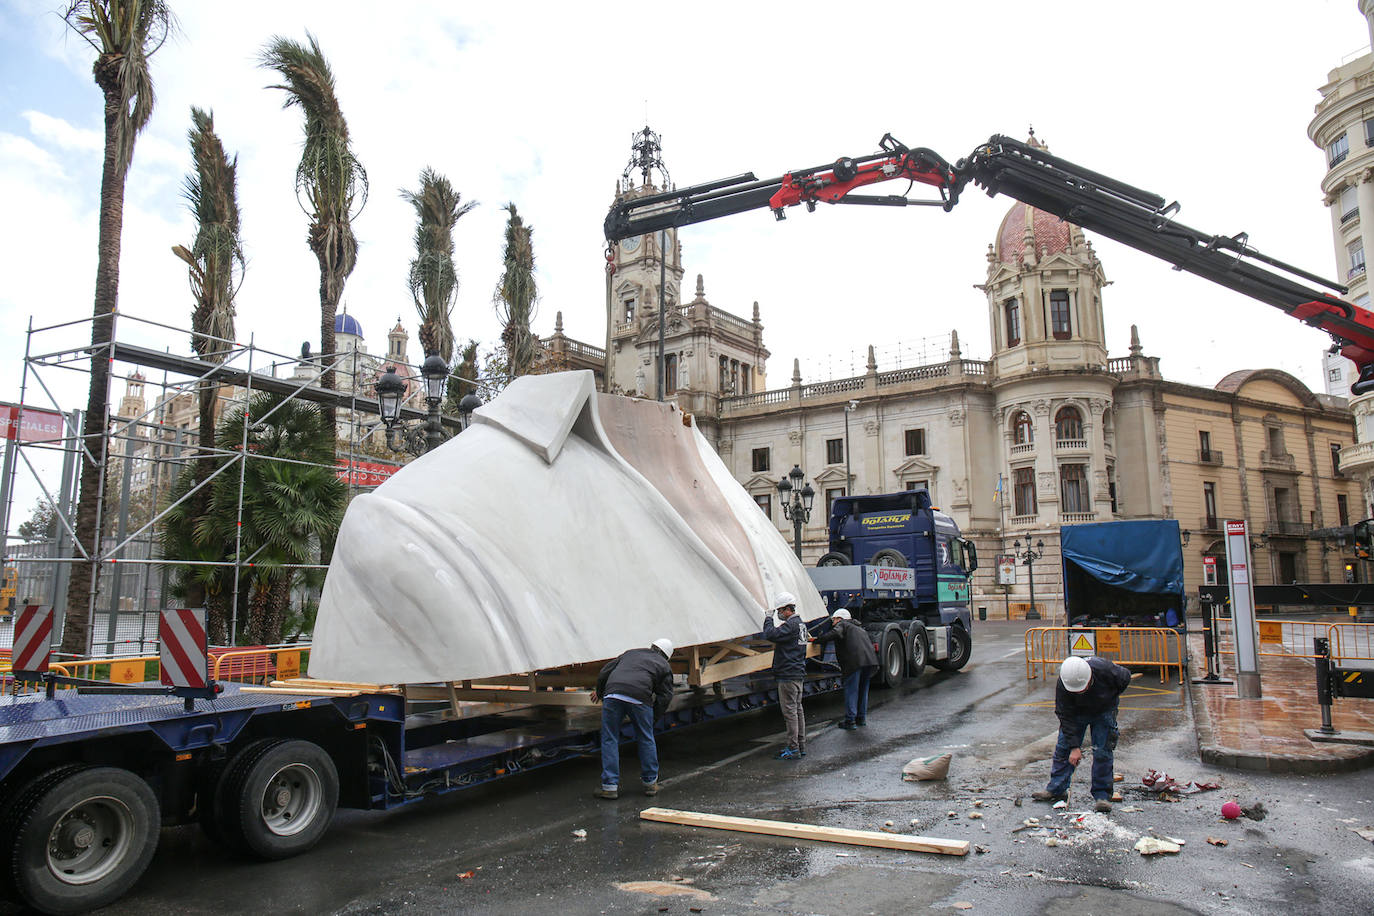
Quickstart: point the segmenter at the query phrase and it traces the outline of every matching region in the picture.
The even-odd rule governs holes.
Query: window
[[[718,381],[718,385],[721,393],[728,396],[736,393],[733,387],[733,382],[730,371],[730,361],[728,357],[722,356],[719,358]]]
[[[1291,492],[1288,488],[1276,487],[1273,490],[1273,507],[1275,515],[1273,520],[1280,522],[1295,521],[1291,497]]]
[[[1350,265],[1347,274],[1348,278],[1363,274],[1366,268],[1364,247],[1362,239],[1356,239],[1347,246],[1349,261]]]
[[[1297,567],[1297,554],[1292,552],[1279,552],[1278,557],[1278,564],[1279,570],[1278,575],[1280,584],[1289,584],[1298,582]]]
[[[828,519],[832,517],[832,509],[834,501],[847,495],[845,487],[827,488],[825,492],[825,509],[826,513],[825,517]]]
[[[1350,524],[1349,517],[1349,509],[1347,496],[1343,494],[1338,494],[1336,498],[1337,502],[1338,522],[1339,526],[1345,526]]]
[[[670,353],[665,355],[663,362],[663,389],[665,394],[673,394],[677,392],[678,369],[678,358],[677,354]]]
[[[1013,420],[1014,444],[1019,445],[1032,443],[1034,438],[1032,421],[1028,413],[1024,411],[1018,411]]]
[[[908,491],[912,491],[920,489],[929,490],[928,480],[922,479],[917,479],[913,480],[907,480],[904,484],[904,489]]]
[[[1347,187],[1340,193],[1339,202],[1340,219],[1343,224],[1358,215],[1357,189],[1353,187]]]
[[[1364,120],[1365,138],[1366,146],[1374,147],[1374,119]]]
[[[761,473],[768,472],[771,468],[771,449],[767,447],[752,449],[752,471],[756,473]]]
[[[1328,369],[1328,381],[1340,384],[1343,380],[1343,372],[1342,367],[1338,366]]]
[[[1018,300],[1013,297],[1004,303],[1006,326],[1007,344],[1010,348],[1019,345],[1021,341],[1021,324]]]
[[[1068,291],[1064,290],[1053,290],[1050,295],[1051,326],[1053,337],[1060,340],[1069,339],[1071,332],[1069,301]]]
[[[1117,490],[1113,467],[1108,469],[1108,492],[1111,512],[1115,515],[1118,511]]]
[[[750,393],[750,379],[751,371],[748,365],[741,364],[739,378],[738,393],[742,395]]]
[[[635,298],[629,298],[624,301],[624,321],[628,323],[634,320],[636,304]]]
[[[1216,491],[1216,484],[1212,482],[1203,482],[1204,523],[1205,529],[1214,530],[1218,528],[1218,521]]]
[[[1341,162],[1347,157],[1349,150],[1348,135],[1342,134],[1339,138],[1327,145],[1328,163],[1329,167],[1333,167]]]
[[[1340,458],[1341,452],[1341,445],[1337,443],[1330,443],[1330,450],[1332,466],[1332,472],[1334,477],[1340,477],[1344,476],[1341,470]]]
[[[908,429],[904,431],[905,451],[905,456],[917,456],[926,454],[926,441],[925,436],[926,430],[923,428],[919,429]]]
[[[1212,450],[1210,438],[1210,431],[1204,430],[1199,430],[1199,457],[1202,462],[1212,462]]]
[[[1065,464],[1060,467],[1061,513],[1085,513],[1091,511],[1089,504],[1085,468],[1083,464]]]
[[[771,494],[755,494],[753,498],[755,502],[764,514],[770,521],[772,520],[771,505]]]
[[[1014,514],[1018,516],[1035,515],[1038,511],[1035,489],[1034,472],[1032,467],[1014,468]]]
[[[1081,414],[1075,407],[1065,406],[1056,413],[1055,422],[1055,433],[1057,441],[1072,440],[1083,440],[1083,430]]]
[[[836,438],[826,440],[826,457],[827,464],[839,464],[844,462],[844,439]]]
[[[1283,431],[1281,426],[1268,426],[1266,432],[1269,450],[1269,456],[1271,460],[1278,456],[1286,455],[1286,450],[1284,444]]]

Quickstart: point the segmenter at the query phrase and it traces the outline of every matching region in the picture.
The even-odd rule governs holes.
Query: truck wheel
[[[950,654],[946,659],[933,661],[932,666],[944,671],[957,671],[966,665],[971,653],[971,637],[966,631],[958,627],[952,627],[950,633]]]
[[[202,773],[198,784],[197,814],[200,825],[207,836],[215,843],[233,852],[244,852],[245,846],[242,834],[236,827],[235,820],[238,800],[233,785],[260,756],[272,747],[280,743],[283,739],[259,739],[244,746],[226,761],[210,764]]]
[[[156,850],[160,826],[160,809],[155,795],[143,779],[129,771],[112,767],[89,767],[67,774],[33,803],[14,837],[10,868],[17,892],[27,904],[45,913],[72,914],[102,906],[122,896],[146,870]]]
[[[845,566],[850,565],[849,559],[844,553],[834,551],[824,554],[817,562],[817,567],[824,567]]]
[[[880,662],[880,676],[882,686],[890,688],[898,686],[903,679],[905,668],[905,650],[901,636],[897,631],[889,630],[885,635],[883,639],[879,658]]]
[[[911,651],[908,666],[908,676],[914,678],[919,677],[924,671],[929,661],[929,641],[923,626],[918,623],[910,630]]]
[[[237,800],[226,827],[240,838],[248,851],[263,859],[283,859],[306,851],[317,843],[329,826],[337,804],[339,785],[337,771],[330,756],[318,745],[302,740],[288,740],[271,744],[235,772],[226,787],[227,799]]]
[[[907,568],[909,564],[905,556],[897,549],[885,548],[874,553],[870,559],[868,565]]]
[[[14,850],[14,840],[20,824],[38,798],[47,792],[56,783],[84,767],[79,764],[65,764],[45,771],[24,782],[0,786],[0,795],[4,796],[0,804],[0,899],[12,899],[15,893],[10,864],[13,860]]]

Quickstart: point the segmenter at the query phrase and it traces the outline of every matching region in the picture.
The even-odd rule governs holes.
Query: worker
[[[839,729],[850,730],[865,726],[870,680],[879,663],[870,634],[853,621],[849,610],[840,608],[830,616],[831,629],[817,638],[820,643],[836,643],[836,659],[840,667],[845,699],[845,717],[839,724]]]
[[[1117,715],[1119,698],[1135,676],[1125,668],[1102,658],[1070,656],[1061,663],[1059,680],[1056,689],[1055,709],[1060,725],[1048,786],[1045,790],[1032,792],[1032,799],[1039,801],[1067,800],[1070,781],[1082,754],[1081,747],[1086,730],[1091,727],[1093,755],[1091,790],[1097,812],[1110,812],[1114,780],[1113,752],[1118,740]]]
[[[778,759],[795,760],[805,756],[805,726],[802,695],[809,631],[796,613],[796,598],[788,592],[777,594],[773,602],[773,613],[764,617],[762,635],[774,644],[772,672],[776,684],[780,706],[787,730],[788,746],[776,755]]]
[[[648,648],[631,649],[606,664],[599,673],[596,687],[591,696],[592,702],[602,702],[601,747],[602,765],[601,786],[593,795],[605,799],[617,799],[620,779],[619,749],[621,725],[627,716],[632,723],[637,744],[643,790],[646,797],[658,794],[659,765],[653,723],[667,711],[673,695],[673,676],[669,661],[675,648],[669,639],[659,638]]]

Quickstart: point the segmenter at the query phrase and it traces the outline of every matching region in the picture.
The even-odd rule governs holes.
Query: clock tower
[[[606,390],[651,397],[656,393],[656,346],[661,301],[665,301],[671,310],[681,305],[680,293],[683,270],[676,228],[670,228],[659,232],[623,239],[608,253],[606,297],[607,323]],[[616,202],[657,194],[672,187],[661,157],[660,137],[647,126],[633,136],[631,158],[616,188]]]

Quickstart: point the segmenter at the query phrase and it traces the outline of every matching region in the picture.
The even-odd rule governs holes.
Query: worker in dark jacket
[[[603,768],[600,789],[593,794],[598,798],[617,799],[620,776],[619,748],[622,722],[629,717],[636,737],[644,795],[657,795],[659,767],[653,723],[666,712],[673,696],[673,676],[669,661],[674,649],[671,640],[656,639],[649,648],[629,650],[603,667],[599,674],[592,701],[602,703],[601,750]]]
[[[866,725],[866,718],[870,680],[879,663],[870,634],[853,621],[848,609],[838,609],[831,616],[831,629],[816,639],[822,643],[836,643],[836,659],[840,667],[844,689],[846,712],[845,717],[839,724],[840,729],[851,730]]]
[[[1060,675],[1056,690],[1055,713],[1061,723],[1047,790],[1032,793],[1032,798],[1039,801],[1056,801],[1067,798],[1071,778],[1082,755],[1081,747],[1086,729],[1091,728],[1093,755],[1091,790],[1097,812],[1110,812],[1114,778],[1113,754],[1118,738],[1117,717],[1119,696],[1126,690],[1134,676],[1125,668],[1102,658],[1069,656],[1060,666]]]
[[[802,688],[805,677],[805,661],[809,639],[809,631],[796,613],[796,598],[785,591],[774,598],[774,614],[766,615],[763,622],[762,635],[774,644],[772,672],[778,691],[779,703],[788,733],[788,746],[777,755],[778,759],[795,760],[805,756],[805,726],[802,699]]]

